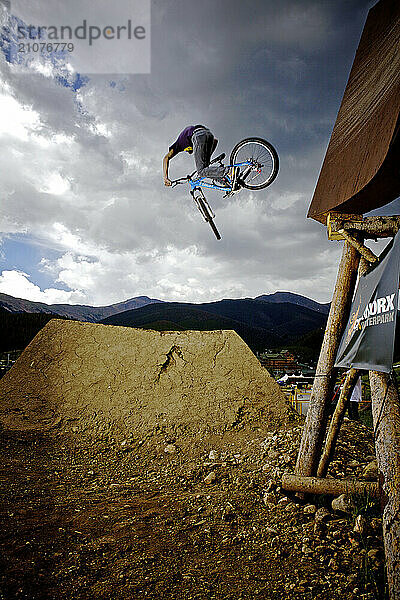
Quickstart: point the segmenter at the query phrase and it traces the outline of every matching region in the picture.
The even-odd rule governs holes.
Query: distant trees
[[[39,331],[53,318],[64,318],[53,315],[42,313],[12,313],[0,308],[0,329],[1,333],[0,340],[0,352],[10,351],[25,348]]]

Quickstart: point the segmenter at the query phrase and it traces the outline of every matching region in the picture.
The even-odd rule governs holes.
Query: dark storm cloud
[[[336,113],[370,2],[281,2],[257,1],[250,4],[223,0],[216,3],[208,0],[201,3],[177,1],[164,3],[163,18],[155,20],[153,31],[153,51],[152,84],[160,87],[168,99],[172,98],[187,111],[210,114],[211,120],[228,131],[232,129],[244,131],[249,125],[261,128],[266,124],[283,138],[284,147],[293,147],[297,140],[286,140],[281,128],[283,120],[289,134],[299,133],[306,123],[312,127],[317,120],[316,133],[320,136],[325,135],[318,123],[321,119],[328,128]],[[157,15],[157,8],[160,3],[154,2],[153,14]]]

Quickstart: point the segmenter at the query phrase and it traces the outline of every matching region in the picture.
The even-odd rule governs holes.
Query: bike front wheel
[[[251,190],[259,190],[267,187],[274,181],[278,173],[279,167],[279,157],[274,147],[267,141],[261,138],[247,138],[239,142],[233,149],[230,156],[230,161],[231,165],[243,163],[248,164],[248,169],[246,174],[246,166],[243,166],[242,170],[245,174],[243,181],[244,187]]]

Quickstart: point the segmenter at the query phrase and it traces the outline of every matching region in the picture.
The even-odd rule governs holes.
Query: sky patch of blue
[[[30,275],[30,281],[41,288],[43,290],[50,287],[55,287],[62,290],[70,291],[69,287],[60,282],[55,283],[53,274],[49,274],[44,271],[40,264],[41,260],[45,258],[53,261],[60,257],[61,253],[37,244],[32,236],[16,235],[5,238],[0,247],[0,272],[4,270],[14,270],[23,272]]]
[[[23,64],[28,66],[31,59],[30,54],[18,51],[20,42],[17,35],[18,27],[22,27],[27,28],[27,25],[20,19],[13,15],[9,15],[8,24],[2,27],[0,33],[0,48],[7,62],[11,64]],[[42,56],[50,61],[54,68],[55,79],[58,84],[71,90],[76,92],[88,83],[89,77],[83,76],[79,73],[71,73],[66,67],[66,59],[69,52],[60,50],[60,51],[47,52]],[[29,38],[26,42],[28,44]]]

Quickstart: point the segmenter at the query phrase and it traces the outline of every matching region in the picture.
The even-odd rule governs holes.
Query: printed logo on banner
[[[394,321],[395,315],[395,310],[394,303],[396,292],[389,295],[377,299],[368,304],[363,313],[362,317],[356,319],[355,323],[356,329],[365,329],[366,327]]]

